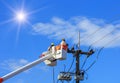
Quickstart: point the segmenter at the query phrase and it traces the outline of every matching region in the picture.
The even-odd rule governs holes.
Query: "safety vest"
[[[57,50],[60,50],[61,48],[67,51],[68,47],[67,45],[58,45],[54,48]]]

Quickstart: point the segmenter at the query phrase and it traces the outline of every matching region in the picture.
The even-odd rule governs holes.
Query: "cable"
[[[92,46],[89,46],[88,48],[88,52],[89,51]]]
[[[98,59],[101,51],[105,48],[103,46],[98,52],[96,59]]]
[[[81,42],[89,38],[91,38],[89,37],[95,34],[102,29],[104,28],[99,28],[97,29],[90,34],[86,36],[86,38],[81,39]],[[120,15],[118,15],[113,17],[115,19],[112,19],[108,22],[113,22],[116,18],[117,20]]]
[[[102,47],[105,48],[105,46],[109,45],[110,44],[114,41],[119,39],[120,37],[120,35],[118,36],[107,43],[107,44]]]
[[[93,36],[91,35],[95,34],[102,29],[104,28],[98,28],[98,29],[91,33],[91,34],[86,36],[87,39],[89,38],[91,37],[89,36]],[[81,42],[85,40],[86,40],[86,39],[82,39],[84,40],[81,40]]]
[[[70,67],[67,72],[69,72],[71,69],[73,65],[74,61],[74,56],[71,64]]]
[[[114,32],[115,29],[112,30],[112,31],[106,34],[98,40],[94,42],[90,45],[90,48],[93,44],[97,43],[102,40],[110,34]]]
[[[85,65],[87,61],[88,57],[86,57],[81,67],[82,70]],[[91,47],[89,45],[88,50],[89,51]]]
[[[54,70],[54,66],[53,68],[53,83],[55,83],[55,75],[54,72],[55,74]]]
[[[65,73],[66,66],[64,63],[64,71]]]
[[[85,72],[86,76],[86,81],[88,79],[88,75],[87,72]]]
[[[86,64],[87,58],[88,57],[86,57],[81,67],[82,70],[84,66]]]
[[[92,64],[84,71],[88,71],[97,61],[101,51],[103,50],[103,46],[102,49],[101,47],[97,54],[96,58],[97,59],[93,61]]]
[[[95,61],[84,71],[88,71],[96,62],[96,59]]]
[[[86,57],[81,67],[82,71],[83,69],[83,68],[85,65],[87,61],[88,57]],[[90,46],[88,50],[89,52],[90,48]]]
[[[120,35],[110,41],[105,45],[102,47],[101,48],[98,52],[96,59],[86,70],[87,71],[95,64],[99,57],[100,53],[105,47],[106,46],[110,44],[114,41],[120,38]]]

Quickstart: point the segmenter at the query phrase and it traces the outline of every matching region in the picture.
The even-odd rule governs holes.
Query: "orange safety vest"
[[[60,50],[62,46],[62,50],[63,49],[67,51],[68,47],[67,45],[58,45],[54,48],[57,50]]]
[[[60,50],[61,46],[62,45],[58,45],[54,48],[57,50]]]

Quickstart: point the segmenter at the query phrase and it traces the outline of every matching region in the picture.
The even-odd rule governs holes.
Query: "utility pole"
[[[78,49],[76,50],[73,49],[75,48],[69,49],[68,48],[68,53],[72,53],[74,57],[75,55],[76,59],[76,68],[75,77],[76,83],[80,83],[81,80],[84,80],[84,73],[80,68],[80,55],[83,54],[88,56],[86,57],[88,57],[94,53],[94,51],[92,49],[88,52],[84,52],[81,50],[80,49],[80,31],[78,36],[79,38],[78,45]]]
[[[80,66],[79,68],[80,64],[80,60],[78,59],[80,59],[79,55],[81,54],[79,53],[80,47],[80,32],[79,30],[78,39],[79,39],[78,42],[78,49],[75,54],[76,60],[76,83],[79,83],[79,80],[77,78],[80,73]]]
[[[74,72],[68,72],[70,71],[66,72],[60,72],[59,76],[58,74],[58,79],[62,81],[66,80],[64,81],[69,81],[73,78],[70,76],[74,75],[74,79],[76,80],[76,83],[80,83],[80,81],[84,80],[84,75],[85,71],[80,69],[80,57],[81,59],[80,55],[83,54],[87,56],[87,58],[95,52],[92,50],[92,49],[87,52],[82,52],[84,51],[80,50],[80,30],[79,33],[78,38],[79,36],[78,40],[79,38],[77,46],[78,46],[77,50],[75,50],[73,46],[70,50],[68,47],[67,52],[68,53],[72,53],[73,55],[76,59],[76,64],[75,62],[76,67],[76,71]]]
[[[80,63],[79,58],[80,60],[79,54],[79,50],[77,50],[75,54],[77,55],[75,55],[76,59],[76,83],[79,83],[79,79],[77,78],[80,74],[80,66],[79,68],[80,64],[79,66]]]

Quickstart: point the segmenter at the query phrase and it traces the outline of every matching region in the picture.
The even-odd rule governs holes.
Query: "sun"
[[[27,14],[23,11],[17,11],[15,15],[15,17],[16,21],[21,22],[19,23],[24,22],[27,20]]]

